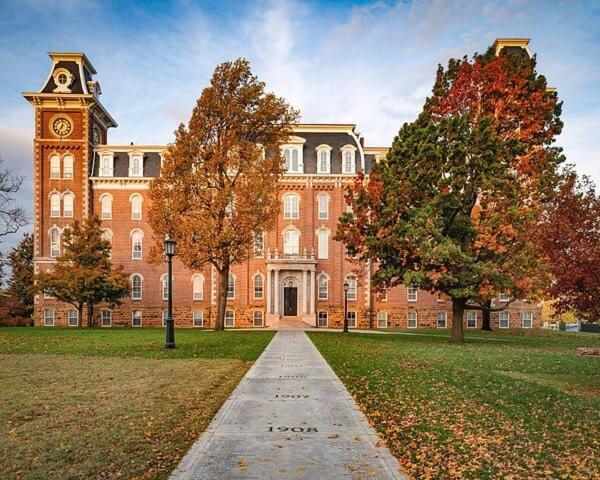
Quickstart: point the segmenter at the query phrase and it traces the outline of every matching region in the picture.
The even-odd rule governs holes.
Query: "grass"
[[[575,349],[581,346],[600,346],[600,335],[535,330],[498,332],[467,331],[467,344],[459,346],[449,344],[449,330],[391,331],[391,335],[310,333],[310,337],[331,365],[411,477],[422,479],[470,478],[475,479],[599,479],[600,473],[600,357],[577,357]]]
[[[165,351],[163,330],[99,330],[13,328],[0,330],[0,470],[2,478],[27,479],[151,479],[166,478],[187,450],[204,429],[246,371],[272,338],[273,332],[217,332],[182,330],[176,332],[177,350]]]

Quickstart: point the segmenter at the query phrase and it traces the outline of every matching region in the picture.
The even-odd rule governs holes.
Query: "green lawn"
[[[580,346],[600,346],[600,336],[596,334],[577,334],[539,330],[499,332],[467,331],[467,344],[458,347],[448,343],[449,330],[390,331],[389,335],[352,333],[348,336],[332,333],[310,333],[310,337],[346,385],[373,425],[382,435],[406,472],[418,479],[470,478],[477,479],[600,479],[600,357],[578,357],[574,350]]]
[[[176,330],[177,350],[164,350],[164,331],[157,329],[52,329],[12,328],[0,330],[0,473],[0,478],[31,479],[143,479],[166,478],[189,447],[204,429],[246,371],[272,338],[273,332],[216,332],[193,330]]]

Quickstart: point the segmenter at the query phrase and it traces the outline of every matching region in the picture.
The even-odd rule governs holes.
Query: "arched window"
[[[257,273],[254,277],[253,282],[254,299],[263,299],[264,291],[264,282],[263,278],[261,274]]]
[[[346,145],[341,148],[342,160],[342,174],[355,174],[355,156],[356,148],[352,145]]]
[[[50,257],[55,258],[60,256],[60,231],[58,227],[54,227],[50,229],[49,234]]]
[[[134,300],[142,300],[143,283],[143,279],[141,275],[137,274],[133,274],[131,277],[131,298]]]
[[[61,217],[60,216],[60,209],[61,197],[60,193],[56,192],[51,194],[50,195],[50,217],[55,218]]]
[[[50,178],[52,179],[56,179],[60,178],[60,156],[57,154],[52,154],[50,157]]]
[[[133,230],[131,233],[131,239],[132,259],[138,260],[142,260],[143,236],[143,232],[140,230]]]
[[[64,194],[63,199],[63,217],[69,218],[73,218],[74,200],[74,194],[69,192]]]
[[[285,168],[287,173],[302,173],[302,166],[300,158],[300,152],[298,147],[289,147],[284,149]]]
[[[326,194],[320,194],[318,197],[318,219],[319,219],[323,220],[328,219],[329,213],[329,196]]]
[[[161,294],[161,298],[164,300],[168,300],[168,276],[167,274],[163,274],[160,278]]]
[[[105,193],[100,196],[101,210],[101,219],[107,220],[112,218],[112,203],[113,199],[111,194]]]
[[[134,194],[130,196],[131,210],[131,219],[136,220],[142,220],[142,203],[143,199],[140,194]]]
[[[204,276],[200,274],[196,274],[192,276],[193,300],[203,300]]]
[[[292,194],[288,194],[284,196],[284,219],[299,219],[299,199],[297,195]]]
[[[317,173],[323,174],[327,174],[331,172],[330,164],[331,150],[331,146],[323,144],[318,146],[316,150],[317,154]]]
[[[101,177],[113,177],[113,156],[111,153],[101,154],[100,167],[100,173],[99,171]]]
[[[229,274],[228,281],[227,299],[235,299],[236,291],[236,281],[235,277],[231,274]]]
[[[264,246],[265,234],[264,232],[254,233],[254,238],[253,251],[254,257],[260,258],[264,256]]]
[[[142,155],[138,154],[134,154],[130,156],[129,163],[129,177],[143,177],[143,159]]]
[[[321,300],[327,300],[328,298],[328,291],[329,279],[327,275],[323,273],[319,275],[318,280],[318,299]]]
[[[355,276],[351,275],[345,278],[348,285],[348,300],[356,300],[357,298],[357,280]]]
[[[317,237],[318,249],[317,247],[318,255],[318,259],[328,259],[328,255],[329,237],[330,233],[329,229],[322,228],[317,231]]]
[[[63,178],[68,179],[72,179],[73,177],[73,173],[74,159],[73,155],[69,154],[67,154],[63,156]]]
[[[113,257],[112,256],[112,244],[113,232],[109,229],[104,229],[102,235],[102,239],[110,243],[111,245],[111,250],[109,253],[109,258]]]
[[[283,234],[284,238],[284,255],[295,255],[299,254],[299,242],[300,232],[296,229],[290,228],[285,230]]]

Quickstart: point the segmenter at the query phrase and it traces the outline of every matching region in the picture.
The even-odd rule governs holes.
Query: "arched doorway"
[[[292,277],[286,277],[283,282],[283,316],[298,316],[298,282],[296,278]]]

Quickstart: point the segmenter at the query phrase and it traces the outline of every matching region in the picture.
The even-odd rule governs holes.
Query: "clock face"
[[[92,134],[92,139],[93,145],[97,145],[100,143],[101,139],[100,132],[98,128],[94,126]]]
[[[72,124],[66,117],[58,117],[53,121],[52,125],[52,129],[55,135],[62,137],[65,137],[71,134],[73,129]]]

